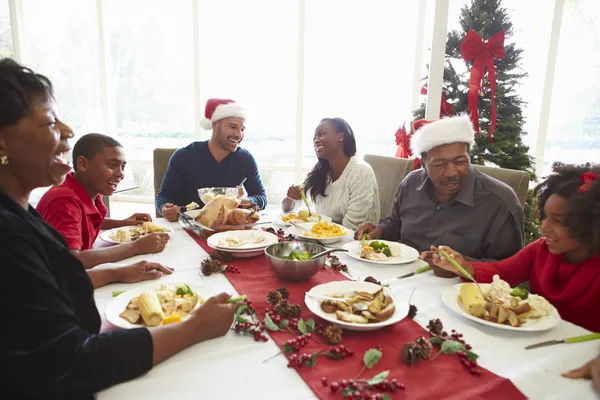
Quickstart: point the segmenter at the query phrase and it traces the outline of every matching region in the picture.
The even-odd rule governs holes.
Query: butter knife
[[[538,348],[552,345],[556,344],[567,343],[576,343],[600,339],[600,333],[594,333],[592,334],[578,336],[560,340],[552,340],[539,343],[531,345],[525,347],[526,350]]]
[[[412,272],[390,279],[391,280],[397,280],[406,278],[411,277],[417,274],[431,270],[431,267],[428,265],[420,268],[419,268]]]

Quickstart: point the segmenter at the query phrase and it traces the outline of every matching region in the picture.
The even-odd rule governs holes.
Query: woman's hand
[[[161,264],[147,261],[142,261],[126,266],[118,268],[119,282],[128,283],[134,283],[152,279],[157,279],[163,276],[163,274],[171,274],[174,270]]]
[[[294,200],[301,200],[302,198],[302,189],[298,186],[293,185],[288,188],[287,197],[288,198]]]
[[[597,392],[600,392],[600,356],[598,356],[581,367],[563,374],[561,376],[572,379],[592,379],[594,387]]]
[[[226,293],[222,293],[210,298],[194,313],[190,319],[197,327],[195,330],[198,335],[197,341],[207,340],[225,335],[230,328],[233,322],[235,309],[235,305],[225,303],[231,296]]]
[[[430,250],[422,252],[419,258],[427,263],[431,266],[431,265],[435,265],[433,262],[433,255],[436,254],[440,254],[437,252],[439,252],[438,248],[434,246],[430,246]]]
[[[461,254],[450,248],[445,246],[440,246],[436,251],[432,250],[430,257],[432,264],[429,264],[462,276],[462,274],[444,257],[438,252],[441,250],[443,250],[470,274],[474,277],[474,269],[472,265],[464,259],[464,258]],[[434,249],[433,245],[430,249]],[[427,257],[430,254],[426,254]]]

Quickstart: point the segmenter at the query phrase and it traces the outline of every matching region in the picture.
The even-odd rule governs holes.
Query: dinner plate
[[[233,230],[231,231],[216,233],[207,238],[207,242],[210,247],[225,251],[248,250],[255,250],[262,249],[270,245],[278,242],[278,237],[271,233],[260,230]],[[232,237],[236,237],[241,241],[246,243],[238,247],[228,246],[225,242],[227,239]]]
[[[117,244],[126,243],[130,243],[128,242],[122,242],[111,239],[111,234],[116,234],[119,229],[141,229],[141,227],[139,226],[124,226],[126,227],[115,228],[101,232],[99,235],[100,239],[101,239],[107,242]],[[161,226],[165,233],[169,234],[173,232],[173,229]]]
[[[346,254],[351,257],[364,262],[376,264],[400,264],[409,263],[419,259],[420,253],[415,249],[402,243],[382,240],[376,240],[378,241],[387,244],[393,252],[400,253],[400,256],[389,257],[384,261],[375,261],[361,258],[361,254],[362,246],[360,241],[355,241],[344,244],[342,247],[348,251]],[[370,239],[367,243],[374,241]]]
[[[334,237],[324,237],[326,238],[309,236],[305,235],[305,232],[310,232],[312,228],[316,223],[308,223],[296,224],[288,229],[290,233],[300,238],[307,240],[317,240],[325,245],[330,244],[337,242],[349,234],[350,232],[348,229],[341,225],[331,222],[329,223],[333,225],[338,225],[342,229],[343,235]],[[297,227],[305,228],[301,230]]]
[[[286,213],[281,215],[280,215],[277,220],[278,223],[287,227],[292,226],[290,222],[287,222],[282,219],[283,217],[288,215],[292,213]],[[320,221],[324,221],[331,222],[333,218],[323,215],[319,214],[320,216]],[[302,219],[298,219],[296,220],[291,220],[295,223],[309,223],[308,221],[300,220]],[[296,214],[297,216],[297,213],[293,213]]]
[[[471,315],[463,304],[460,298],[460,293],[461,287],[464,283],[445,288],[442,293],[442,300],[452,311],[468,319],[484,325],[499,329],[514,331],[543,331],[548,330],[560,323],[561,318],[558,312],[554,306],[551,313],[544,317],[537,319],[528,319],[523,325],[516,327],[504,324],[500,324],[484,320]],[[480,284],[482,290],[489,289],[490,284]]]
[[[247,258],[251,258],[263,255],[264,253],[264,248],[248,250],[226,250],[212,246],[208,244],[212,249],[221,251],[225,251],[229,253],[233,258],[242,259]]]
[[[335,313],[327,313],[322,310],[320,305],[322,301],[305,295],[305,303],[311,312],[323,319],[331,323],[338,325],[344,329],[354,331],[373,331],[391,325],[398,323],[408,315],[409,305],[408,299],[410,294],[409,292],[405,297],[391,291],[384,286],[384,293],[391,297],[395,305],[395,310],[393,315],[388,319],[382,322],[364,324],[360,324],[345,322],[337,319]],[[353,295],[355,291],[361,291],[373,293],[379,290],[381,286],[369,282],[339,281],[335,281],[313,287],[309,292],[321,296],[338,294],[347,295]]]
[[[119,316],[125,310],[131,299],[146,291],[152,291],[160,288],[163,284],[168,286],[169,288],[173,288],[187,284],[193,292],[198,294],[199,300],[195,308],[199,307],[201,298],[206,299],[216,294],[209,284],[204,284],[183,282],[175,283],[169,282],[158,282],[134,288],[126,291],[113,298],[109,301],[105,310],[105,316],[110,323],[121,328],[129,329],[143,327],[147,327],[143,324],[133,324]]]

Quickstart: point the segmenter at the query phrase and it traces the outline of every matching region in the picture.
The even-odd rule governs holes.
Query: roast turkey
[[[220,225],[238,225],[255,223],[259,220],[258,207],[254,206],[250,208],[246,208],[247,206],[241,204],[239,200],[231,197],[217,197],[209,202],[201,209],[199,215],[194,219],[204,225],[213,229],[217,229]]]

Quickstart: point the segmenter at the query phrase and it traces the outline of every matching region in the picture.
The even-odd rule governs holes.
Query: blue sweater
[[[244,185],[250,200],[257,204],[263,210],[267,204],[266,191],[260,177],[257,164],[254,158],[247,150],[240,148],[226,156],[221,162],[217,162],[210,152],[207,141],[193,143],[176,151],[171,158],[156,199],[156,205],[159,215],[165,203],[171,203],[182,207],[193,201],[203,206],[198,195],[198,189],[208,187],[236,187],[244,178],[248,178]]]

